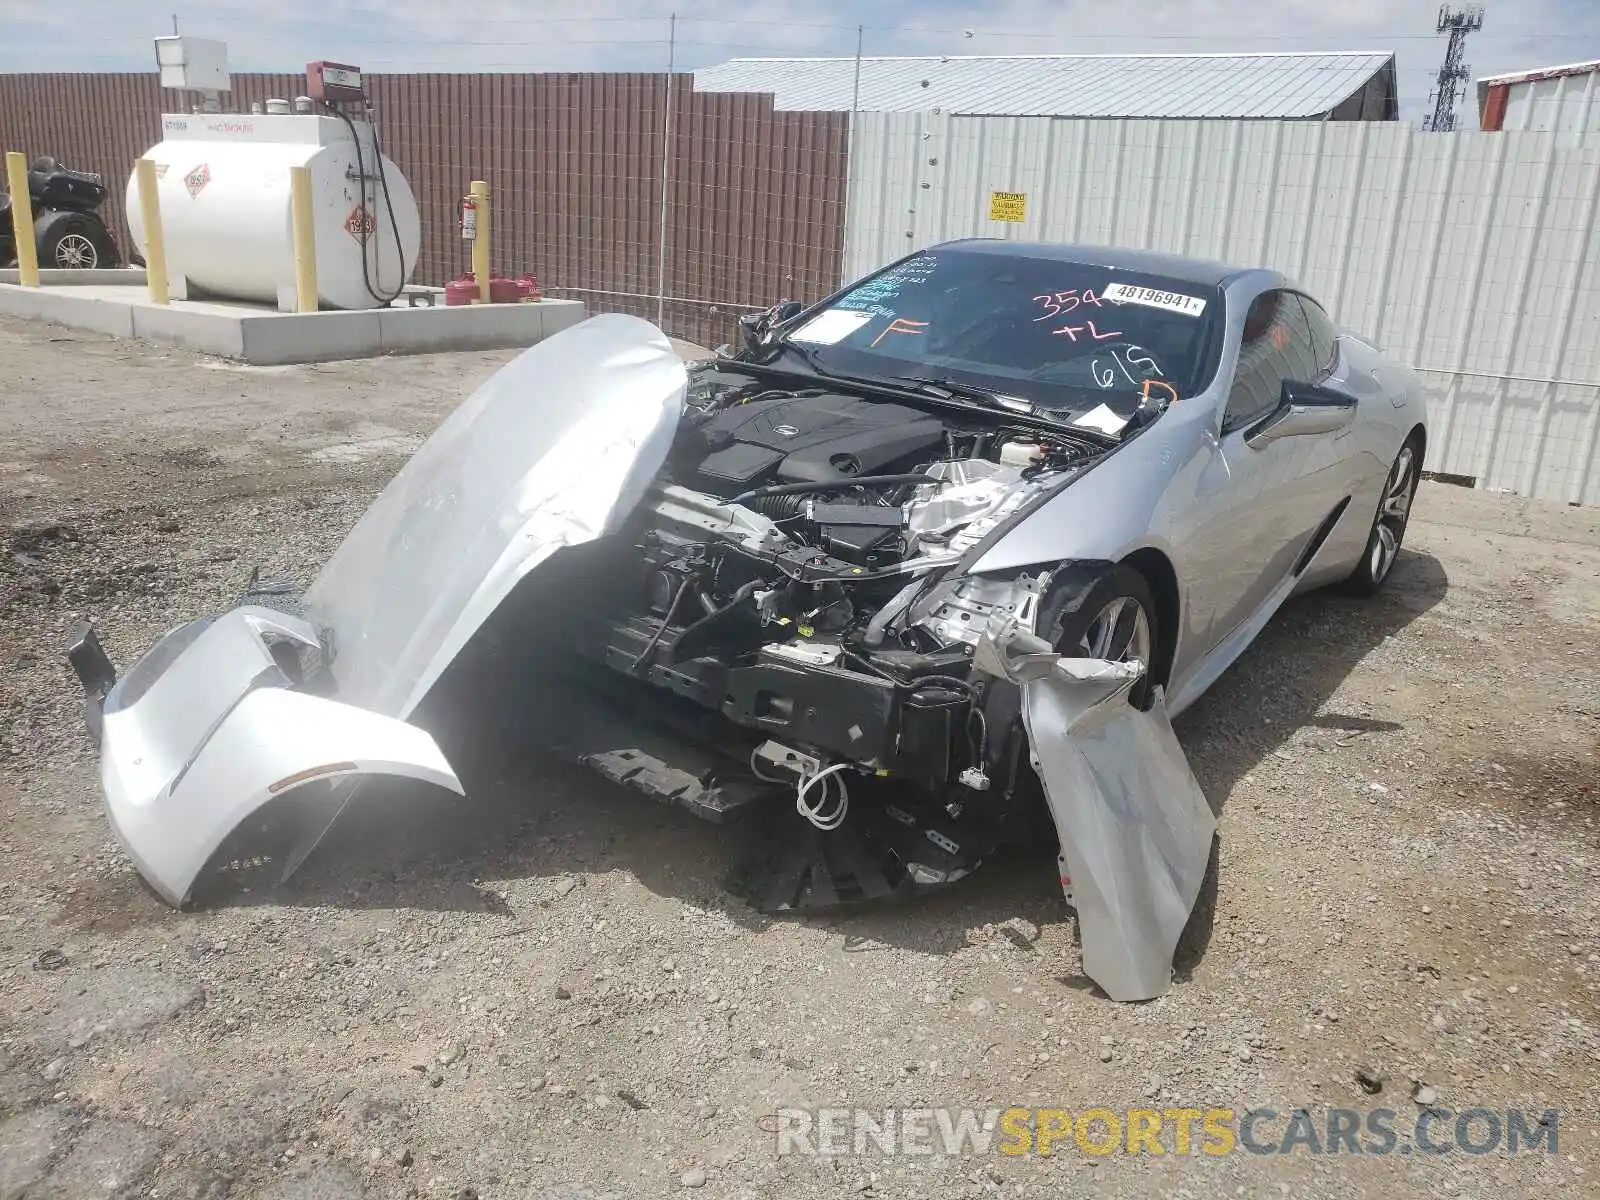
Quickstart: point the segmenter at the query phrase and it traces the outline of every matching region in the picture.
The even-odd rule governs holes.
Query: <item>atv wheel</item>
[[[109,232],[98,219],[86,214],[72,214],[50,224],[39,240],[39,260],[41,267],[60,269],[90,269],[116,266],[118,261],[117,247]]]

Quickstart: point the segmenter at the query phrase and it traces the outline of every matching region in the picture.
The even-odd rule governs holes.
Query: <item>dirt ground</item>
[[[1600,1196],[1600,813],[1600,513],[1426,484],[1392,586],[1373,602],[1320,594],[1295,601],[1177,728],[1199,780],[1222,812],[1220,870],[1167,997],[1119,1006],[1087,983],[1049,853],[993,861],[967,884],[919,903],[799,920],[757,916],[724,887],[742,837],[540,759],[510,738],[464,802],[427,794],[349,815],[292,881],[179,914],[150,897],[108,834],[76,684],[58,653],[79,617],[92,617],[124,665],[169,625],[230,603],[253,571],[307,582],[376,489],[449,408],[509,355],[477,353],[258,370],[44,325],[0,321],[0,696],[0,1197],[403,1197],[798,1196]],[[1086,1154],[1069,1137],[1050,1154],[779,1155],[772,1130],[780,1106],[1276,1109],[1256,1140],[1276,1146],[1292,1109],[1394,1109],[1403,1147],[1392,1154]],[[1422,1108],[1559,1111],[1556,1151],[1426,1154],[1408,1136]]]

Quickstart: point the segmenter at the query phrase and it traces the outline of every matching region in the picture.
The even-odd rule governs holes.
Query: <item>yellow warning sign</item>
[[[994,221],[1021,222],[1025,220],[1027,197],[1025,193],[993,191],[990,198],[989,219]]]

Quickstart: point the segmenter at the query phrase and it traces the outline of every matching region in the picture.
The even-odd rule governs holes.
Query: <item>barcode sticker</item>
[[[1117,283],[1108,285],[1102,292],[1102,297],[1114,303],[1142,305],[1179,313],[1187,316],[1198,317],[1204,312],[1207,303],[1203,298],[1130,284]]]

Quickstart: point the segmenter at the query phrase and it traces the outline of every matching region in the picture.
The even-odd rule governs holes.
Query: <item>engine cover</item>
[[[708,485],[750,487],[769,482],[822,483],[847,480],[854,476],[884,473],[899,465],[911,466],[944,442],[944,427],[938,419],[910,407],[831,393],[776,398],[730,407],[700,427],[706,453],[697,470]]]

